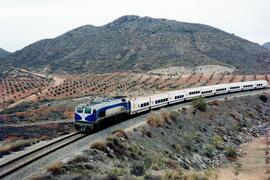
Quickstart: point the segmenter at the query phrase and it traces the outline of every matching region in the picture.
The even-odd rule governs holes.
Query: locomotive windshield
[[[76,113],[80,113],[91,114],[92,113],[92,109],[89,107],[77,107],[76,109]]]
[[[84,113],[87,114],[91,114],[92,110],[91,108],[87,107],[84,108]]]
[[[83,108],[81,107],[77,107],[76,109],[76,113],[83,113]]]

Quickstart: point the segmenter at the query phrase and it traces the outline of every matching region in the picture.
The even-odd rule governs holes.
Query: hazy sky
[[[148,16],[158,18],[174,19],[180,21],[201,23],[210,25],[219,28],[247,39],[261,44],[270,40],[270,0],[163,0],[165,1],[157,0],[0,0],[0,47],[10,51],[16,51],[36,41],[46,38],[52,38],[62,34],[67,31],[82,25],[89,24],[100,26],[105,24],[123,15],[131,15]]]

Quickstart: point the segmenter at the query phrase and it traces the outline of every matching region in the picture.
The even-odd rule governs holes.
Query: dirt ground
[[[227,168],[223,169],[218,169],[214,178],[212,179],[219,180],[252,180],[266,180],[270,178],[270,165],[266,163],[267,156],[266,153],[267,145],[267,141],[266,137],[260,137],[256,138],[251,142],[247,144],[242,145],[242,152],[243,156],[239,158],[239,160],[234,164]]]

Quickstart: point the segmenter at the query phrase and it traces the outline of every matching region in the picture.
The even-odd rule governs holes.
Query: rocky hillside
[[[132,70],[144,71],[164,67],[181,65],[182,66],[190,66],[215,64],[220,65],[227,65],[235,67],[237,72],[269,72],[270,58],[270,51],[264,48],[259,45],[207,25],[186,23],[163,19],[156,19],[148,17],[128,16],[123,16],[116,20],[103,26],[98,27],[90,25],[83,26],[73,30],[53,39],[45,39],[32,44],[8,56],[3,63],[18,67],[34,69],[42,69],[48,72],[59,73],[65,72],[72,73],[95,72],[106,72]]]
[[[270,49],[270,42],[266,42],[268,43],[264,43],[262,46],[268,49]]]
[[[0,49],[0,58],[5,57],[10,54],[9,52],[1,48]]]
[[[207,175],[211,175],[208,170],[215,167],[224,167],[230,162],[235,162],[240,154],[239,149],[241,144],[247,142],[254,136],[256,137],[265,133],[269,125],[270,107],[268,103],[270,96],[266,94],[265,95],[245,97],[221,101],[214,101],[207,104],[206,111],[200,111],[193,108],[182,108],[181,110],[169,112],[165,110],[158,112],[151,112],[148,117],[147,124],[137,127],[129,128],[129,131],[117,130],[105,139],[99,140],[91,144],[91,147],[65,163],[59,162],[55,162],[47,167],[47,173],[36,179],[104,179],[190,179],[205,180],[210,179]],[[204,171],[206,174],[188,174],[194,170]]]

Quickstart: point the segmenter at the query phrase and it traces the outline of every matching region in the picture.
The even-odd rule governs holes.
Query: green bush
[[[111,170],[108,174],[112,176],[122,176],[130,173],[128,171],[126,168],[122,168],[118,167],[116,169],[116,167],[112,169]]]
[[[215,136],[211,137],[210,141],[212,145],[213,144],[216,148],[222,148],[222,146],[224,142],[222,137],[218,135],[214,135]]]
[[[193,100],[192,104],[194,108],[199,110],[202,111],[206,111],[207,105],[207,104],[204,98],[200,97],[198,98],[194,100]]]
[[[213,145],[209,144],[206,144],[205,148],[206,150],[206,155],[211,158],[213,158],[214,154],[213,153],[215,149]]]
[[[238,150],[234,147],[231,146],[227,148],[225,153],[228,158],[232,159],[236,159],[238,154],[237,151]]]
[[[185,134],[184,135],[182,139],[183,139],[183,147],[184,147],[189,150],[191,150],[195,142],[195,141],[199,141],[200,139],[199,134],[197,132],[193,131],[192,131],[190,132],[189,132]]]

